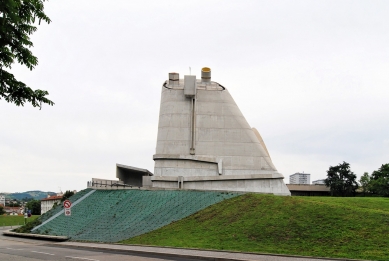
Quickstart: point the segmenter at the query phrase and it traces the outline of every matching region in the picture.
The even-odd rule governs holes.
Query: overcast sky
[[[351,169],[359,176],[366,171],[370,173],[389,161],[389,1],[131,1],[53,0],[45,3],[45,11],[52,21],[49,25],[42,23],[32,38],[34,44],[33,53],[39,58],[39,64],[33,72],[16,64],[12,70],[18,80],[23,81],[34,89],[48,90],[55,106],[44,105],[42,111],[29,105],[19,108],[0,99],[0,191],[19,192],[28,190],[63,191],[70,189],[82,190],[92,177],[115,179],[115,163],[149,169],[153,172],[154,163],[152,159],[156,144],[161,86],[171,71],[189,75],[189,68],[200,78],[200,68],[206,66],[212,68],[212,80],[217,81],[228,89],[251,126],[257,128],[264,140],[275,165],[288,184],[290,174],[303,171],[311,174],[311,180],[325,178],[327,169],[344,161],[351,163]]]

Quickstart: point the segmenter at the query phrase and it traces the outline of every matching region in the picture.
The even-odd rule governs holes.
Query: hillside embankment
[[[35,234],[39,234],[55,236],[65,236],[74,241],[111,242],[116,242],[155,230],[195,213],[209,206],[230,198],[240,195],[240,193],[226,192],[200,191],[172,190],[141,190],[137,189],[119,190],[95,190],[87,189],[79,192],[70,198],[72,203],[70,216],[65,216],[63,206],[58,206],[41,216],[34,228],[30,227],[21,227],[16,232],[27,232],[31,231]]]
[[[311,256],[364,259],[375,260],[389,260],[389,198],[360,198],[308,197],[285,197],[256,194],[245,194],[211,206],[188,217],[146,234],[131,238],[121,242],[127,244],[141,244],[163,246],[226,250]]]

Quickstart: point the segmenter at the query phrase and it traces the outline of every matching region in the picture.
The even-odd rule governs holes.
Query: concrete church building
[[[152,187],[159,188],[177,188],[203,190],[215,190],[244,191],[270,193],[278,195],[290,195],[290,192],[284,183],[284,176],[278,172],[273,164],[266,147],[258,131],[249,125],[226,88],[216,82],[211,81],[211,69],[204,67],[201,73],[201,79],[196,79],[195,75],[186,75],[181,80],[178,73],[169,73],[169,79],[162,87],[156,153],[153,157],[155,163],[154,174],[151,178]]]
[[[104,189],[117,189],[135,186],[156,189],[179,189],[212,190],[270,193],[277,195],[291,195],[283,180],[284,176],[277,172],[265,144],[258,131],[249,125],[226,88],[216,82],[211,81],[211,69],[204,67],[201,73],[201,79],[196,79],[195,75],[186,75],[181,80],[178,73],[169,73],[169,80],[164,83],[162,87],[156,152],[153,158],[155,162],[154,174],[147,170],[119,164],[116,165],[116,176],[120,181],[95,179],[88,183],[88,187]]]

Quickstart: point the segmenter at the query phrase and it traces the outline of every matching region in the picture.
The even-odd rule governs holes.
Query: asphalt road
[[[74,242],[69,242],[57,243],[49,241],[25,238],[4,236],[0,229],[0,261],[27,261],[48,260],[101,261],[109,261],[113,260],[118,261],[126,260],[137,261],[160,261],[164,260],[181,261],[194,261],[196,257],[208,257],[208,261],[218,257],[220,260],[260,261],[329,261],[332,259],[321,259],[305,257],[298,257],[267,255],[213,251],[189,249],[180,249],[123,245],[101,244]],[[183,257],[173,257],[162,254],[166,253],[175,254],[179,254]],[[135,255],[134,251],[139,251]]]
[[[115,253],[111,251],[99,251],[87,250],[64,247],[60,247],[49,244],[45,241],[8,237],[1,235],[0,238],[0,261],[30,261],[51,260],[60,261],[64,260],[85,261],[120,261],[124,260],[139,261],[159,261],[163,260],[184,261],[189,261],[192,259],[172,258],[158,258],[158,256],[149,256],[131,255],[120,253]]]

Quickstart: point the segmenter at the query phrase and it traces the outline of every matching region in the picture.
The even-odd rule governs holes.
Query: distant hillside
[[[39,200],[47,197],[47,195],[56,195],[56,193],[54,192],[45,192],[37,190],[38,191],[33,191],[19,192],[7,194],[5,195],[6,199],[14,199],[18,200],[27,199],[34,199]]]

